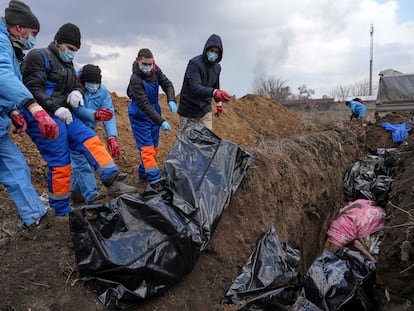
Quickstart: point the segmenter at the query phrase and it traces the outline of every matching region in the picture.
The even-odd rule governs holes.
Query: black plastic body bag
[[[70,231],[75,250],[76,261],[81,279],[95,281],[99,301],[110,307],[135,304],[147,298],[158,295],[170,287],[191,271],[198,257],[207,245],[223,211],[228,205],[232,196],[240,184],[250,164],[251,156],[233,143],[222,140],[212,132],[198,123],[188,122],[184,129],[178,133],[176,142],[164,163],[165,183],[164,189],[161,193],[151,192],[124,194],[104,204],[84,206],[70,212]]]

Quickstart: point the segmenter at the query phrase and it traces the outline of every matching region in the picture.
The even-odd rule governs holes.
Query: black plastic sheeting
[[[222,302],[230,304],[239,304],[238,310],[283,310],[306,311],[356,310],[371,311],[376,307],[373,305],[376,267],[374,262],[368,260],[356,249],[349,247],[342,247],[335,255],[326,250],[316,259],[303,277],[297,276],[295,270],[299,263],[299,252],[280,242],[273,226],[271,230],[259,241],[254,251],[243,268],[242,272],[235,280]],[[371,151],[366,157],[362,157],[348,167],[344,179],[344,193],[347,200],[365,199],[374,200],[377,205],[384,206],[388,200],[388,194],[396,171],[396,148],[378,148]]]
[[[221,139],[200,124],[189,121],[185,128],[177,134],[177,140],[164,163],[165,182],[163,191],[159,193],[150,189],[146,193],[124,194],[102,205],[85,206],[70,213],[70,227],[72,240],[75,248],[76,261],[81,279],[93,281],[96,286],[99,301],[113,309],[125,308],[158,295],[170,287],[191,271],[201,252],[205,249],[224,210],[243,179],[250,164],[251,156],[232,143]]]
[[[254,251],[244,266],[241,273],[236,279],[226,294],[222,302],[228,304],[238,304],[237,308],[244,311],[251,310],[276,310],[315,311],[324,310],[328,311],[335,310],[373,310],[372,300],[374,295],[372,291],[375,283],[375,263],[368,260],[357,250],[344,247],[334,255],[326,250],[316,259],[303,277],[296,272],[300,259],[299,251],[290,247],[285,243],[280,242],[273,226],[258,243]]]
[[[372,301],[376,267],[374,262],[368,260],[358,251],[344,247],[334,255],[325,249],[322,255],[316,259],[304,277],[303,286],[306,298],[314,304],[323,310],[373,310]]]
[[[345,200],[350,202],[359,199],[366,199],[375,201],[377,205],[384,207],[388,199],[388,194],[393,180],[395,176],[396,162],[395,154],[397,149],[395,148],[380,148],[371,150],[367,156],[361,157],[355,162],[348,166],[344,176],[344,192]]]
[[[275,308],[283,308],[283,305],[290,304],[295,300],[300,277],[297,270],[300,260],[300,251],[291,247],[286,242],[281,242],[273,226],[258,243],[255,249],[248,259],[242,270],[242,272],[236,279],[231,287],[226,294],[223,302],[233,304],[243,302],[242,306],[237,310],[271,310]]]

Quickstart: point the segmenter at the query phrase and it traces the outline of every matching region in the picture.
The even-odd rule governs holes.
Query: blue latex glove
[[[161,125],[162,130],[166,131],[170,131],[171,129],[171,128],[168,122],[167,121],[163,121]]]
[[[175,113],[173,114],[177,113],[177,106],[175,102],[176,101],[168,101],[168,105],[172,113]]]

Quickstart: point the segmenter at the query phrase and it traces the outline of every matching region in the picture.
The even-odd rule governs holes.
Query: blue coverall
[[[158,152],[159,136],[160,126],[153,121],[149,116],[140,109],[136,101],[133,99],[128,107],[128,113],[131,126],[141,159],[141,160],[138,170],[138,174],[140,178],[149,182],[153,182],[157,180],[161,177],[159,168],[155,160]],[[158,99],[159,89],[158,78],[152,83],[143,80],[142,82],[145,89],[145,92],[149,101],[152,106],[158,113],[161,117],[161,110]]]
[[[128,107],[128,112],[130,123],[135,139],[141,161],[138,170],[138,174],[139,178],[150,183],[156,182],[161,176],[160,170],[155,159],[158,153],[158,148],[160,133],[159,133],[161,124],[165,121],[162,115],[158,97],[159,93],[159,86],[165,93],[168,101],[175,101],[175,93],[173,85],[166,75],[162,72],[161,68],[154,64],[154,71],[149,74],[144,74],[139,68],[138,62],[134,61],[132,68],[132,73],[127,90],[127,94],[131,101]]]
[[[22,105],[28,99],[33,99],[32,95],[22,83],[22,76],[20,70],[20,66],[14,50],[11,44],[9,34],[6,26],[2,20],[0,20],[0,183],[6,187],[8,193],[14,202],[25,225],[29,226],[46,213],[46,209],[35,190],[31,182],[31,177],[30,170],[22,153],[11,139],[9,135],[10,123],[9,113]]]
[[[73,123],[67,124],[53,114],[58,108],[63,107],[73,110],[66,100],[68,94],[73,90],[82,90],[72,63],[65,63],[60,60],[58,51],[52,41],[47,49],[31,50],[26,57],[22,71],[23,79],[25,84],[35,97],[40,105],[50,114],[59,127],[59,137],[55,140],[48,140],[41,137],[37,122],[26,109],[22,111],[27,119],[28,126],[27,131],[39,150],[42,156],[47,163],[49,168],[48,175],[49,205],[56,210],[56,216],[64,216],[71,210],[70,199],[71,166],[69,148],[82,153],[98,174],[104,185],[108,187],[117,179],[118,170],[112,158],[99,138],[92,129],[87,126],[72,113]],[[56,86],[52,89],[47,86],[52,84]]]
[[[350,109],[352,114],[356,115],[357,118],[366,117],[367,109],[365,105],[357,101],[350,100],[349,103],[350,103],[349,106]]]
[[[84,101],[84,105],[74,110],[74,114],[90,128],[94,131],[96,130],[97,122],[94,117],[94,112],[100,108],[106,108],[112,111],[113,115],[112,119],[108,121],[103,121],[104,128],[107,138],[112,137],[118,137],[116,125],[116,119],[111,97],[106,87],[101,84],[100,88],[94,93],[90,93],[85,88]],[[70,150],[72,170],[71,191],[74,192],[80,192],[85,200],[85,202],[90,202],[92,198],[98,194],[98,192],[95,175],[94,171],[91,168],[88,161],[84,155],[74,150]]]

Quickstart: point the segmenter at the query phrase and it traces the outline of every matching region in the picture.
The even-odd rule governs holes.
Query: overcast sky
[[[139,49],[145,47],[152,49],[156,62],[173,83],[177,94],[180,92],[184,72],[189,59],[201,53],[206,40],[213,33],[220,35],[223,41],[224,51],[222,63],[221,88],[239,97],[253,92],[255,79],[262,76],[280,78],[296,93],[298,86],[305,84],[316,91],[314,98],[329,94],[337,85],[348,85],[369,79],[370,41],[370,24],[374,25],[373,46],[373,88],[378,84],[378,71],[390,68],[406,73],[414,73],[414,0],[408,0],[233,0],[211,0],[207,1],[189,0],[154,0],[148,1],[126,0],[71,0],[65,1],[25,0],[40,21],[41,27],[37,40],[36,48],[46,47],[62,24],[69,22],[79,25],[82,35],[82,46],[75,58],[76,67],[89,63],[99,65],[103,74],[103,82],[109,90],[125,97],[133,62]],[[0,0],[3,16],[9,0]]]

